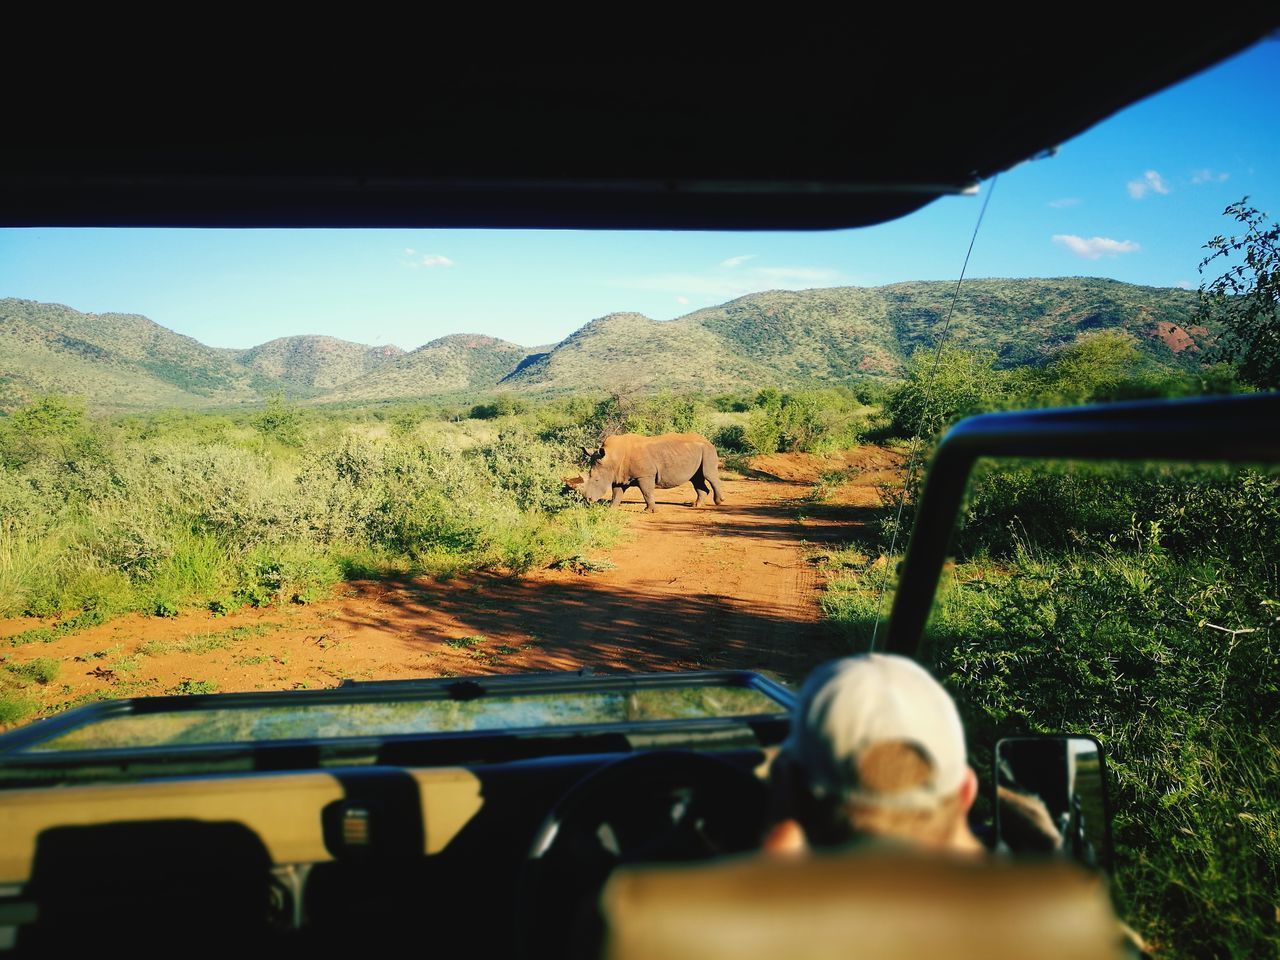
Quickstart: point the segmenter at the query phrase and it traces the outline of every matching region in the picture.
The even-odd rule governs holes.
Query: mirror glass
[[[1106,793],[1106,773],[1100,745],[1094,737],[1062,736],[1005,738],[996,745],[995,764],[997,850],[1018,855],[1063,855],[1092,868],[1111,869],[1110,813]]]

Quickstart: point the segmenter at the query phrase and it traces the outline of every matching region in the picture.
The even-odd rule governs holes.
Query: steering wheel
[[[769,789],[748,770],[715,756],[688,751],[660,751],[631,755],[602,768],[577,783],[551,810],[534,836],[520,881],[517,915],[524,957],[573,957],[597,955],[601,925],[596,908],[599,892],[612,869],[625,864],[699,861],[758,849],[768,822]]]

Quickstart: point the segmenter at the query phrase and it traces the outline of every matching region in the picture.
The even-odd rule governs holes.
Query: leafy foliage
[[[895,430],[902,437],[931,436],[939,434],[944,426],[976,412],[997,409],[1003,404],[1006,384],[995,369],[996,355],[991,352],[970,352],[947,347],[941,353],[920,349],[911,355],[904,384],[889,393],[886,409]]]
[[[575,421],[564,412],[514,418],[496,436],[486,423],[419,421],[411,433],[390,436],[376,423],[318,421],[279,401],[239,423],[208,415],[90,425],[77,405],[53,398],[39,401],[0,423],[22,443],[7,443],[0,473],[0,614],[75,615],[58,626],[33,628],[12,640],[35,643],[71,631],[79,620],[131,609],[167,617],[196,602],[220,613],[237,606],[311,602],[349,570],[355,576],[389,568],[446,574],[478,566],[518,570],[579,554],[613,534],[616,522],[567,493],[563,478],[576,470],[574,449],[565,436],[540,439],[540,432],[568,431]]]
[[[1280,389],[1280,224],[1269,224],[1266,215],[1250,205],[1246,196],[1223,211],[1243,227],[1243,233],[1230,236],[1216,235],[1204,247],[1211,252],[1200,263],[1200,272],[1221,260],[1228,265],[1219,277],[1201,285],[1201,316],[1222,326],[1223,332],[1217,349],[1220,355],[1237,363],[1243,380],[1262,389]]]
[[[761,453],[790,452],[794,451],[820,453],[845,448],[856,444],[861,431],[867,424],[867,409],[847,392],[834,389],[781,392],[775,389],[766,389],[757,394],[756,407],[742,431],[743,441],[750,451]]]
[[[1107,749],[1118,852],[1117,878],[1123,912],[1165,956],[1271,956],[1280,945],[1274,926],[1274,896],[1280,868],[1280,647],[1280,478],[1255,471],[1230,472],[1220,468],[1124,470],[1091,468],[1076,478],[1050,464],[990,468],[977,482],[959,538],[967,556],[946,575],[926,639],[937,670],[960,702],[970,744],[989,745],[1002,735],[1065,731],[1098,735]],[[879,570],[893,569],[892,559],[875,565],[866,552],[849,548],[823,601],[824,611],[845,630],[854,648],[864,648],[876,617]],[[989,758],[979,749],[973,762],[989,770]]]
[[[297,408],[286,403],[282,394],[277,393],[270,398],[265,409],[251,419],[251,423],[260,433],[288,446],[298,447],[302,444],[301,417]]]
[[[1122,908],[1164,956],[1273,955],[1280,947],[1274,924],[1274,894],[1280,875],[1280,757],[1275,732],[1280,706],[1280,473],[1227,468],[1002,462],[979,464],[955,542],[957,562],[945,580],[926,638],[938,671],[957,694],[973,745],[1020,732],[1076,732],[1097,734],[1107,748],[1112,773]],[[931,439],[955,418],[984,410],[1233,390],[1233,371],[1225,366],[1183,373],[1152,364],[1125,333],[1107,331],[1080,338],[1043,366],[1002,371],[989,355],[944,350],[937,379],[930,382],[931,365],[914,363],[906,382],[888,392],[894,430]],[[837,571],[822,601],[826,615],[841,626],[854,649],[865,649],[879,612],[878,590],[897,559],[884,556],[892,519],[881,535],[829,554],[828,569]]]
[[[489,420],[504,417],[520,415],[528,411],[528,404],[521,399],[507,395],[502,395],[490,402],[473,406],[469,414],[471,419]]]
[[[1270,919],[1280,866],[1280,771],[1273,732],[1280,713],[1275,667],[1280,661],[1280,634],[1275,625],[1277,585],[1221,563],[1179,561],[1145,538],[1133,550],[1106,549],[1041,561],[1025,554],[1005,573],[959,571],[931,629],[939,672],[959,695],[973,740],[1020,732],[1091,732],[1103,738],[1112,772],[1116,838],[1121,857],[1117,875],[1126,913],[1166,952],[1261,956],[1279,947]]]

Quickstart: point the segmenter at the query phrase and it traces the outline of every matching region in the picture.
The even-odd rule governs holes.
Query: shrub
[[[47,657],[38,657],[31,660],[19,663],[10,663],[5,665],[5,669],[14,676],[25,682],[34,682],[42,685],[50,682],[56,678],[60,671],[61,664],[58,660]]]
[[[37,709],[37,703],[18,691],[0,689],[0,725],[14,724],[24,719]]]
[[[751,449],[743,425],[733,424],[721,428],[714,433],[710,439],[720,453],[748,453]]]
[[[282,394],[277,393],[270,398],[264,410],[250,419],[251,425],[264,436],[272,438],[284,445],[294,447],[301,446],[303,441],[302,431],[301,414],[297,407],[286,403]]]
[[[203,680],[195,680],[187,678],[181,681],[176,685],[165,690],[165,695],[197,695],[212,694],[218,692],[218,686],[216,682]]]
[[[471,409],[469,415],[471,419],[487,420],[510,416],[517,416],[528,412],[528,404],[522,399],[507,395],[503,395],[488,403],[475,405]]]
[[[890,391],[885,405],[896,434],[903,437],[932,437],[939,433],[945,426],[971,414],[999,408],[1005,400],[1002,379],[994,368],[996,354],[989,352],[969,352],[945,347],[940,354],[922,348],[916,350],[909,360],[905,382]]]
[[[750,413],[747,424],[743,429],[743,440],[756,454],[795,451],[821,453],[852,446],[857,443],[860,432],[866,425],[865,409],[849,395],[836,390],[780,392],[766,389],[757,396],[757,408]]]

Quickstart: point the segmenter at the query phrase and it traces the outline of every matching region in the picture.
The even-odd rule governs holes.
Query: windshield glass
[[[430,732],[445,733],[510,730],[776,714],[783,711],[779,704],[758,690],[725,686],[691,686],[670,688],[593,691],[562,691],[525,696],[492,695],[470,700],[444,699],[373,703],[328,703],[306,702],[276,706],[256,706],[109,717],[29,747],[28,752],[217,744],[262,743],[285,740],[328,740],[355,737],[378,737]]]

